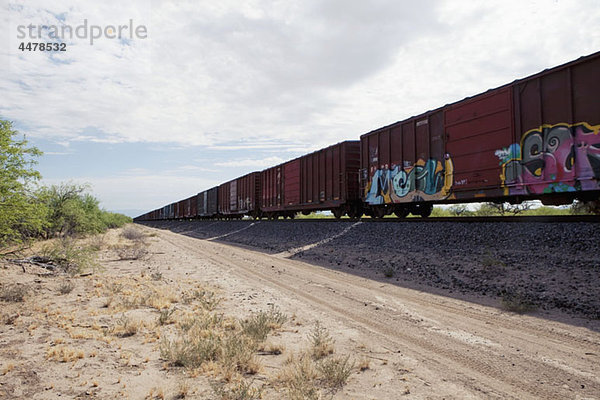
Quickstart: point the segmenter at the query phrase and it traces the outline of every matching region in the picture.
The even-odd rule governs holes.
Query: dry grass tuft
[[[311,343],[311,356],[316,360],[321,359],[331,354],[333,354],[334,350],[334,340],[330,335],[327,329],[321,325],[319,321],[317,321],[313,330],[309,335],[309,339]]]
[[[58,346],[52,347],[48,350],[46,354],[46,358],[53,361],[63,362],[67,362],[76,361],[80,359],[84,358],[85,354],[82,350],[75,349],[67,346],[60,345]]]
[[[132,245],[121,246],[116,249],[116,253],[120,260],[135,260],[144,259],[149,253],[144,243],[137,242]]]
[[[227,381],[232,380],[236,373],[247,374],[253,375],[259,372],[261,367],[255,356],[257,350],[257,346],[253,339],[238,333],[235,333],[225,336],[220,350],[219,359],[219,363],[221,366],[221,373]]]
[[[220,400],[247,400],[262,399],[262,388],[257,388],[253,386],[252,382],[248,382],[245,380],[241,380],[237,382],[226,384],[222,382],[216,382],[211,385],[214,393]]]
[[[283,353],[286,347],[281,344],[267,343],[263,343],[262,345],[258,347],[258,350],[261,354],[266,355],[279,355]]]
[[[122,316],[117,320],[117,324],[113,327],[109,331],[112,335],[123,338],[132,336],[136,334],[140,330],[143,325],[141,321],[137,320],[133,320],[128,317],[123,313]]]
[[[88,240],[89,248],[95,251],[99,251],[106,247],[106,242],[105,235],[103,234],[98,234],[93,236]]]
[[[345,357],[337,357],[327,358],[321,361],[317,365],[317,369],[320,375],[321,381],[323,384],[331,390],[336,390],[342,387],[346,383],[354,368],[354,362],[350,362],[350,357],[349,355]]]
[[[177,310],[174,308],[170,309],[165,309],[159,310],[159,316],[157,322],[158,325],[163,326],[161,325],[166,325],[174,322],[172,318],[173,313]]]
[[[159,387],[153,387],[144,398],[144,399],[153,400],[164,400],[165,396],[163,388]]]
[[[293,400],[316,399],[320,398],[320,391],[316,384],[316,380],[318,376],[313,360],[306,354],[301,354],[297,357],[292,354],[286,361],[287,366],[279,374],[278,379],[284,386],[287,390],[288,398]]]
[[[370,369],[370,360],[365,357],[359,363],[357,367],[359,370],[359,371],[363,372]]]
[[[58,288],[59,293],[63,295],[71,293],[74,288],[74,287],[73,283],[67,280],[61,283]]]
[[[8,302],[23,302],[25,297],[30,289],[26,285],[20,284],[9,284],[7,285],[2,285],[0,288],[0,300]]]
[[[208,311],[213,311],[220,304],[221,300],[214,291],[209,290],[205,289],[197,289],[190,292],[184,293],[182,297],[182,302],[186,304],[190,304],[194,302],[198,302],[200,306],[204,309]]]
[[[128,225],[123,228],[121,232],[121,236],[126,239],[133,241],[142,241],[146,238],[146,234],[139,229],[132,225]]]
[[[178,336],[173,339],[164,338],[160,345],[161,358],[167,361],[170,365],[191,368],[200,368],[205,372],[220,377],[227,382],[234,382],[239,376],[256,374],[260,371],[261,366],[256,357],[259,348],[258,344],[265,340],[269,332],[284,323],[287,318],[277,309],[271,307],[271,310],[254,314],[244,321],[237,321],[218,314],[207,312],[182,317],[177,323],[178,331]],[[273,352],[279,351],[273,347]]]
[[[161,358],[168,361],[173,366],[177,366],[191,368],[196,368],[209,361],[214,361],[218,358],[220,350],[222,346],[222,339],[220,335],[212,331],[208,331],[195,329],[191,329],[175,340],[163,339],[160,344],[160,350]]]
[[[176,395],[175,393],[174,399],[183,399],[187,397],[190,391],[190,386],[187,381],[180,381],[178,385]]]

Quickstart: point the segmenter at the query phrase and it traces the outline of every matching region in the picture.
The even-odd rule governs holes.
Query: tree
[[[35,147],[29,147],[26,138],[19,139],[17,131],[13,129],[11,122],[0,119],[0,246],[19,241],[24,237],[36,234],[43,228],[44,222],[40,215],[40,209],[31,201],[33,196],[33,184],[40,179],[40,173],[33,168],[37,163],[36,159],[43,153]]]
[[[45,228],[45,237],[51,237],[56,235],[61,236],[67,236],[90,233],[97,233],[103,231],[105,228],[102,218],[103,211],[99,209],[99,201],[91,195],[85,192],[89,189],[87,185],[83,185],[70,183],[61,183],[61,184],[43,187],[39,190],[37,198],[38,202],[46,206],[47,213],[46,218],[48,222]]]
[[[476,214],[480,216],[488,216],[499,215],[503,216],[508,215],[517,215],[526,212],[532,208],[532,203],[528,202],[524,202],[519,204],[499,203],[484,203],[476,213]]]

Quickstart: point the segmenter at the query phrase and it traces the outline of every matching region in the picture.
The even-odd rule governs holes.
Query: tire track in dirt
[[[362,331],[377,336],[382,343],[392,343],[423,363],[431,371],[471,390],[475,394],[501,398],[572,397],[569,385],[578,384],[585,388],[581,395],[593,395],[600,392],[600,386],[593,372],[579,371],[584,367],[589,367],[590,362],[567,368],[558,360],[584,342],[595,349],[597,345],[593,335],[585,339],[535,326],[531,321],[524,324],[525,332],[520,332],[519,322],[480,307],[476,311],[466,303],[453,300],[442,300],[437,296],[396,288],[395,292],[401,292],[401,296],[384,293],[373,286],[380,283],[282,258],[215,243],[210,243],[160,230],[162,238],[174,245],[230,268],[233,273],[246,279],[278,288],[312,305],[334,313],[341,319],[358,325]],[[477,326],[476,336],[501,344],[499,348],[458,339],[444,330],[444,323],[454,327],[450,332],[470,332]],[[568,345],[552,356],[529,356],[519,350],[510,351],[510,347],[533,346],[528,355],[548,349],[548,339],[553,346],[568,340]],[[407,314],[386,306],[377,313],[363,304],[365,298],[372,304],[383,298],[384,303],[400,302],[406,310],[418,310]],[[285,269],[286,278],[265,273],[270,265]],[[497,331],[504,336],[490,339],[481,333],[480,329],[486,333]],[[538,345],[534,337],[547,342]],[[436,318],[428,317],[432,312]],[[503,353],[510,353],[507,358]]]

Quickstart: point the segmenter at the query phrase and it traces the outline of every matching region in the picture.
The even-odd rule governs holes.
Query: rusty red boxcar
[[[345,141],[265,170],[261,172],[261,210],[268,217],[293,217],[296,213],[301,211],[306,214],[316,210],[331,210],[337,218],[346,213],[352,216],[356,215],[360,210],[360,195],[358,183],[358,172],[360,164],[360,141]]]
[[[208,190],[201,192],[197,195],[197,216],[201,218],[210,218],[216,216],[218,212],[218,204],[217,200],[218,192],[218,187],[215,187]]]
[[[240,218],[247,215],[257,218],[260,217],[259,195],[260,185],[260,172],[253,172],[249,174],[222,184],[218,188],[218,214],[227,218]]]
[[[600,54],[597,53],[478,95],[376,130],[361,136],[361,183],[363,199],[370,214],[379,217],[394,212],[401,217],[411,213],[428,216],[434,203],[485,201],[518,201],[540,199],[546,204],[570,203],[575,197],[585,200],[598,198],[600,189],[600,109],[597,98],[600,88]]]
[[[180,210],[181,217],[184,218],[189,219],[198,217],[197,216],[197,195],[194,195],[181,201],[180,203],[183,207],[181,212]]]

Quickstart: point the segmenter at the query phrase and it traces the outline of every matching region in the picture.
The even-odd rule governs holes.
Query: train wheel
[[[408,209],[403,207],[399,207],[394,210],[394,214],[399,218],[404,218],[409,214],[409,210]]]
[[[345,214],[343,209],[340,207],[341,208],[336,208],[332,209],[332,212],[335,218],[338,219],[339,219]]]
[[[351,217],[349,218],[357,219],[361,218],[363,216],[364,212],[363,206],[356,204],[352,206],[350,206],[348,214]]]
[[[378,219],[382,219],[387,213],[385,206],[379,206],[373,208],[373,217]]]
[[[432,212],[433,208],[433,205],[431,204],[427,204],[419,207],[419,215],[420,213],[421,217],[426,218],[430,216]]]

